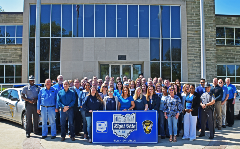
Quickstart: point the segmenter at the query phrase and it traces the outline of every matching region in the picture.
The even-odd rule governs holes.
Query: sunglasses
[[[113,91],[109,91],[108,93],[113,93]]]
[[[172,88],[170,91],[174,91]]]
[[[222,84],[224,82],[219,82],[219,84]]]
[[[107,88],[107,86],[103,86],[103,88]]]
[[[123,84],[127,86],[130,84]]]
[[[102,83],[104,82],[100,82],[98,83]]]
[[[200,82],[201,84],[206,82]]]

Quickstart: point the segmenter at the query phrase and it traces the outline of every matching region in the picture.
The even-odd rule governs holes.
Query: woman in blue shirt
[[[172,141],[175,142],[177,141],[177,124],[179,115],[182,110],[182,106],[180,98],[177,96],[175,91],[174,86],[171,86],[168,91],[169,91],[169,95],[167,100],[165,101],[164,106],[164,115],[165,117],[168,121],[168,126],[170,137],[169,141],[172,142]],[[172,140],[172,136],[174,135],[174,137]],[[172,131],[173,129],[173,133]]]
[[[123,110],[121,111],[133,110],[135,106],[134,100],[133,99],[131,95],[130,97],[130,92],[128,87],[124,87],[122,91],[122,94],[119,98],[118,109]]]
[[[103,110],[118,110],[118,97],[114,96],[113,95],[114,88],[110,87],[108,90],[108,96],[104,97],[103,102]]]
[[[97,89],[96,87],[91,87],[90,92],[87,96],[85,101],[83,105],[83,110],[84,108],[87,122],[87,129],[89,137],[89,143],[93,142],[92,141],[92,111],[95,110],[103,110],[103,101],[100,95],[98,94]]]
[[[118,81],[116,85],[116,90],[114,90],[114,96],[117,96],[119,98],[121,96],[123,88],[123,85],[121,81]]]
[[[135,105],[134,110],[143,110],[147,111],[148,109],[148,105],[146,99],[147,98],[143,95],[142,94],[142,89],[139,87],[137,87],[135,91],[135,93],[133,97]]]

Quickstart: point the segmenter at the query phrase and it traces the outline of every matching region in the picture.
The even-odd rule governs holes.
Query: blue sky
[[[215,0],[215,13],[218,14],[236,15],[240,15],[240,9],[239,11],[240,5],[240,0]],[[0,0],[0,5],[5,11],[6,12],[22,12],[23,10],[23,0]]]

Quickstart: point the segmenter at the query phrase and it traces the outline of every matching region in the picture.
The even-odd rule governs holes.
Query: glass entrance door
[[[120,65],[112,64],[114,65],[110,65],[109,70],[110,68],[109,73],[110,71],[110,77],[114,77],[115,81],[117,77],[121,77],[122,80],[125,75],[128,79],[130,78],[131,80],[133,75],[132,72],[133,74],[132,65],[130,64],[125,64],[127,65],[119,64]]]

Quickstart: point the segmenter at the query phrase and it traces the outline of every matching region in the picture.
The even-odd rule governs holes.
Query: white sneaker
[[[188,140],[190,138],[184,138],[183,136],[182,140]]]

